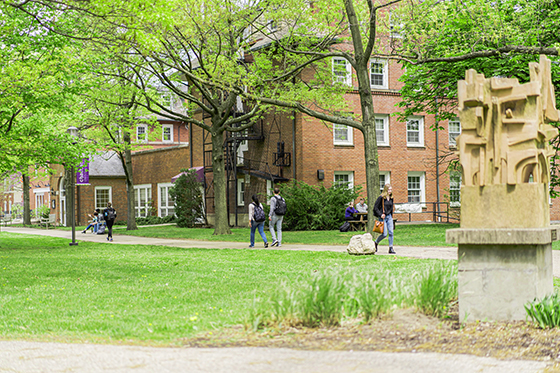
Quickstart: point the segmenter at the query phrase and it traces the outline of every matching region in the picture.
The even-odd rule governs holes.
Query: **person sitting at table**
[[[361,197],[359,198],[359,202],[360,203],[356,204],[356,210],[360,213],[367,213],[368,211],[368,207],[366,203],[365,205],[365,201],[363,197]]]
[[[353,201],[351,201],[346,209],[345,214],[345,220],[347,221],[356,219],[354,218],[354,214],[358,213],[358,211],[354,208],[354,204]]]

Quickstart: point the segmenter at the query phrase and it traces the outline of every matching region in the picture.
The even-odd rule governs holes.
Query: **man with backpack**
[[[108,230],[108,235],[107,240],[112,242],[113,241],[112,232],[112,228],[114,223],[117,216],[116,210],[111,206],[113,205],[109,202],[107,203],[107,207],[103,212],[103,216],[107,226]]]
[[[274,191],[274,195],[270,201],[270,205],[269,222],[270,220],[269,228],[273,241],[271,246],[276,246],[281,247],[282,237],[282,224],[284,216],[286,213],[286,203],[284,199],[279,195],[279,188],[275,186]],[[273,226],[276,226],[277,236]]]

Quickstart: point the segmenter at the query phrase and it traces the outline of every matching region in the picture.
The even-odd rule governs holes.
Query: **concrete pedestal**
[[[502,320],[526,320],[524,304],[537,298],[541,298],[553,292],[552,252],[551,243],[558,238],[558,225],[549,228],[513,229],[455,229],[447,231],[447,242],[458,244],[459,319],[468,321],[483,320],[493,321]]]

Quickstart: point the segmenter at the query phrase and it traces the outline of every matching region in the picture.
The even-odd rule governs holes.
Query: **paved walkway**
[[[306,351],[286,349],[258,348],[161,348],[129,346],[48,343],[17,341],[0,341],[0,372],[97,372],[138,373],[151,372],[170,373],[187,372],[191,373],[206,372],[219,373],[224,372],[295,372],[341,373],[350,372],[385,372],[446,373],[450,371],[463,372],[503,373],[524,372],[544,372],[548,363],[535,361],[510,361],[464,355],[425,353],[393,353],[353,351]],[[159,239],[129,236],[120,236],[115,232],[113,244],[156,245],[190,248],[246,248],[248,243],[215,242],[171,239]],[[457,259],[457,249],[450,247],[406,247],[394,246],[398,256],[426,258]],[[58,229],[45,230],[28,228],[2,227],[0,231],[66,238],[71,241],[71,232]],[[346,251],[346,247],[331,245],[320,246],[283,244],[281,250]],[[77,241],[106,242],[105,236],[81,234],[78,230],[76,237]],[[560,278],[560,252],[553,251],[554,275]],[[387,255],[387,246],[380,246],[380,255]]]

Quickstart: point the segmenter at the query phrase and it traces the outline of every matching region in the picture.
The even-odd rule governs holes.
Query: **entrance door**
[[[66,226],[66,209],[65,205],[66,195],[64,187],[65,182],[63,177],[60,181],[59,184],[59,209],[60,221],[63,226]]]

